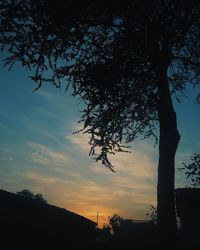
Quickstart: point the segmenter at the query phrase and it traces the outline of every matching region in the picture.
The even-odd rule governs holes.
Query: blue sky
[[[1,67],[0,82],[1,87],[0,100],[0,188],[14,192],[27,188],[33,191],[42,193],[48,202],[65,208],[95,220],[97,211],[99,211],[101,223],[105,222],[106,218],[116,212],[124,218],[142,219],[146,217],[147,206],[156,204],[156,194],[158,146],[154,147],[154,139],[136,141],[133,145],[133,152],[129,154],[122,153],[113,158],[113,162],[116,167],[116,174],[96,163],[88,155],[89,149],[87,135],[71,134],[80,128],[80,124],[77,124],[83,104],[80,100],[74,98],[64,91],[48,85],[44,86],[36,92],[32,92],[35,86],[33,82],[28,79],[28,73],[19,65],[15,65],[11,71]],[[182,162],[187,161],[190,155],[195,152],[199,152],[200,142],[199,126],[200,122],[200,105],[194,104],[194,98],[200,89],[189,88],[186,93],[188,97],[183,98],[181,104],[174,101],[175,108],[177,112],[178,124],[181,138],[175,164],[180,167]],[[184,175],[177,171],[176,182],[176,187],[184,187],[187,183]]]

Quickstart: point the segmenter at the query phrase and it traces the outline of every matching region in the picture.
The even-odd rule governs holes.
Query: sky
[[[156,205],[157,166],[158,158],[158,146],[153,138],[146,140],[138,140],[131,144],[133,153],[121,153],[113,157],[112,161],[115,166],[116,173],[112,172],[93,160],[88,154],[90,149],[87,135],[73,133],[82,127],[77,123],[84,105],[81,101],[71,96],[70,92],[65,93],[64,89],[57,89],[47,84],[34,93],[33,91],[36,86],[28,77],[29,73],[17,63],[10,72],[1,65],[0,70],[0,189],[15,192],[26,188],[36,193],[42,193],[45,199],[51,204],[62,207],[96,221],[97,211],[99,215],[99,227],[108,222],[107,218],[115,213],[124,218],[139,219],[147,219],[146,214],[150,205]],[[178,126],[181,137],[176,158],[176,168],[181,167],[183,162],[187,162],[192,153],[199,152],[200,142],[199,126],[200,122],[200,105],[194,104],[194,98],[200,89],[188,88],[181,104],[174,100],[174,105],[177,112]],[[188,184],[183,173],[176,169],[175,187],[184,187]]]

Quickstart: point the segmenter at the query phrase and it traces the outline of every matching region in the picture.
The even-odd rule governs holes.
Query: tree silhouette
[[[129,0],[125,2],[120,0],[100,1],[91,0],[83,1],[76,0],[72,1],[59,0],[55,2],[51,0],[28,0],[8,1],[0,1],[0,42],[2,50],[6,50],[10,52],[4,63],[10,66],[16,61],[20,61],[22,65],[31,70],[32,74],[31,79],[38,83],[36,90],[44,83],[49,82],[60,88],[64,79],[73,91],[73,95],[78,96],[85,101],[86,105],[81,118],[84,123],[82,131],[90,135],[91,155],[95,156],[97,161],[101,160],[105,166],[113,170],[113,167],[107,155],[126,150],[124,143],[132,142],[138,135],[146,138],[155,134],[155,130],[159,124],[159,151],[157,197],[158,226],[163,233],[173,234],[176,229],[176,224],[174,204],[174,160],[180,137],[177,127],[177,122],[172,100],[172,96],[178,97],[189,83],[196,85],[200,82],[200,2],[196,0],[187,1],[157,0]],[[96,152],[96,148],[100,148],[100,152]]]
[[[42,197],[44,196],[40,193],[35,194],[29,190],[27,189],[23,189],[25,190],[18,191],[17,194],[18,195],[26,199],[33,200],[38,203],[42,204],[46,204],[48,202]]]
[[[121,225],[121,223],[125,220],[117,214],[114,214],[110,217],[108,217],[109,225],[115,234],[118,234],[119,233],[119,229]]]

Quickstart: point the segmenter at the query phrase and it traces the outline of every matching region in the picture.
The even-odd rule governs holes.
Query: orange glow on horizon
[[[113,215],[113,213],[112,213],[108,210],[109,211],[104,210],[103,212],[99,211],[98,210],[98,220],[97,218],[97,212],[91,211],[76,211],[74,210],[72,211],[82,216],[95,222],[96,223],[97,223],[97,219],[98,221],[98,228],[103,228],[104,226],[104,225],[108,224],[108,217]]]

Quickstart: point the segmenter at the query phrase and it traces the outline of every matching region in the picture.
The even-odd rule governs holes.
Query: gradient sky
[[[86,135],[71,133],[79,129],[81,125],[76,123],[79,119],[83,103],[63,90],[59,90],[49,85],[44,86],[36,92],[31,93],[35,86],[33,82],[28,79],[28,73],[19,65],[15,65],[10,72],[1,66],[0,71],[0,83],[1,87],[0,98],[0,189],[15,192],[24,189],[29,189],[35,193],[41,192],[49,203],[59,206],[80,214],[96,221],[96,215],[98,210],[101,225],[110,216],[116,213],[125,218],[140,219],[145,219],[148,206],[156,204],[156,193],[158,150],[158,146],[154,147],[154,139],[138,141],[134,142],[132,153],[122,153],[115,156],[113,160],[117,173],[113,173],[95,162],[88,154],[89,150],[88,139]],[[189,88],[186,93],[187,97],[183,98],[181,104],[174,101],[175,108],[177,112],[178,123],[181,139],[176,159],[176,166],[180,167],[182,162],[187,161],[192,153],[199,152],[200,142],[199,126],[200,122],[200,105],[194,104],[194,97],[200,90]],[[187,184],[184,174],[176,170],[176,187],[183,187]]]

